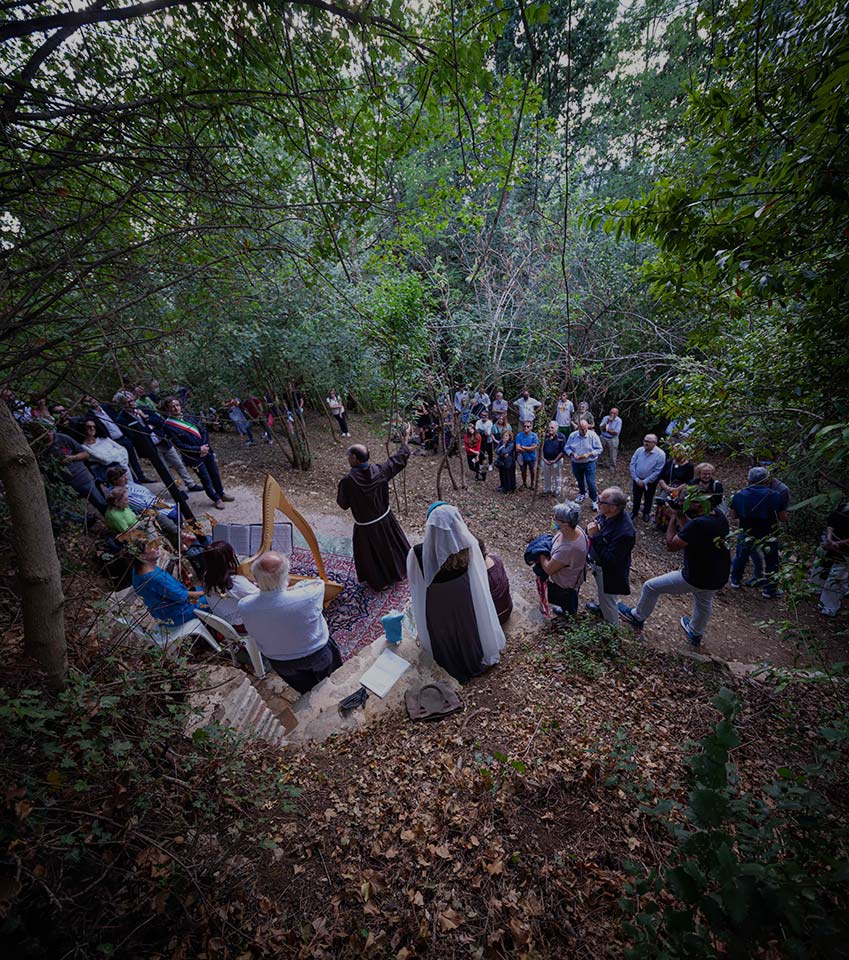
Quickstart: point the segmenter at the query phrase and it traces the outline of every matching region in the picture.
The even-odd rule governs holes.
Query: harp
[[[271,548],[276,510],[280,510],[293,524],[306,540],[315,561],[319,577],[325,582],[325,607],[344,590],[344,586],[328,578],[318,544],[312,527],[288,499],[277,482],[271,475],[267,474],[265,479],[262,502],[263,507],[262,518],[262,538],[260,547],[257,553],[242,562],[239,567],[239,572],[246,577],[251,577],[251,564],[261,555]],[[313,578],[291,575],[290,581],[294,582]]]

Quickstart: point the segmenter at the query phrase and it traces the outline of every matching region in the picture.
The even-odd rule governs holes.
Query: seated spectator
[[[475,481],[485,480],[487,470],[483,466],[481,460],[482,439],[480,434],[476,430],[474,424],[468,423],[463,439],[464,447],[466,454],[468,467],[475,475]]]
[[[579,604],[579,589],[586,579],[589,544],[586,534],[578,526],[581,514],[581,505],[572,501],[566,501],[553,507],[554,521],[558,531],[554,537],[550,556],[540,555],[539,564],[548,576],[547,595],[551,611],[556,614],[577,614]]]
[[[289,564],[287,557],[275,552],[266,552],[253,562],[251,570],[260,592],[239,599],[238,611],[249,634],[277,673],[299,693],[305,694],[342,664],[341,655],[334,641],[330,638],[328,625],[323,614],[324,582],[320,580],[303,580],[288,590]]]
[[[180,545],[179,525],[179,514],[175,505],[162,500],[146,487],[130,480],[127,468],[116,464],[106,470],[106,479],[114,491],[122,490],[126,493],[128,505],[137,517],[146,511],[155,511],[157,525],[175,549]]]
[[[767,469],[759,466],[751,469],[748,474],[748,486],[734,495],[730,502],[730,514],[732,519],[739,519],[740,526],[735,557],[732,565],[730,585],[734,588],[740,588],[747,563],[754,550],[762,549],[765,572],[765,579],[759,578],[756,570],[757,582],[752,585],[762,586],[762,596],[770,600],[780,594],[776,581],[780,563],[778,534],[780,522],[787,522],[788,516],[783,507],[782,494],[769,488],[769,477]]]
[[[816,561],[810,579],[813,584],[822,588],[819,599],[818,612],[829,618],[837,617],[841,606],[842,597],[846,595],[849,584],[849,501],[845,501],[829,515],[821,552]]]
[[[228,543],[221,541],[215,541],[203,553],[204,571],[202,582],[207,603],[211,612],[225,620],[236,628],[243,627],[243,618],[238,609],[239,601],[245,597],[256,595],[261,591],[255,584],[237,572],[239,563],[233,547]]]
[[[109,530],[116,534],[123,533],[135,526],[138,521],[138,515],[129,505],[126,488],[118,487],[109,491],[106,496],[107,508],[104,515],[104,523]]]
[[[133,560],[132,586],[136,594],[144,603],[152,617],[158,621],[174,625],[180,625],[194,618],[194,612],[203,596],[201,591],[190,590],[163,569],[157,566],[160,553],[159,544],[154,541],[147,544],[140,555]]]
[[[37,421],[51,426],[55,426],[55,419],[50,412],[47,399],[43,397],[34,397],[30,406],[23,416],[22,421],[27,422]]]
[[[180,452],[186,463],[196,471],[207,495],[212,501],[216,509],[224,510],[224,501],[234,501],[233,497],[225,493],[219,471],[216,456],[209,443],[206,426],[183,413],[181,401],[174,396],[165,401],[163,405],[165,418],[162,425],[169,438]]]
[[[727,583],[730,569],[730,556],[725,540],[729,529],[727,520],[722,512],[711,508],[710,501],[706,495],[690,488],[680,510],[674,510],[666,532],[666,547],[671,552],[683,551],[683,567],[644,582],[637,607],[631,608],[620,601],[617,606],[623,618],[639,631],[652,613],[660,597],[665,594],[694,594],[692,615],[681,617],[680,624],[692,646],[698,648],[711,615],[714,594]]]
[[[692,485],[698,488],[699,492],[710,495],[710,501],[711,509],[719,508],[723,502],[724,494],[724,489],[721,481],[715,479],[715,466],[704,461],[695,466]]]
[[[684,446],[676,445],[672,451],[672,457],[666,459],[658,481],[657,488],[660,492],[655,496],[655,529],[665,531],[671,515],[671,508],[668,501],[677,497],[682,487],[693,483],[695,469]]]
[[[246,445],[255,445],[255,441],[253,437],[251,425],[247,417],[240,407],[240,402],[238,398],[232,398],[226,402],[229,418],[234,425],[238,433],[246,438]]]
[[[597,583],[598,603],[587,602],[586,607],[589,612],[602,615],[605,622],[615,625],[619,623],[618,596],[630,594],[629,578],[632,553],[636,539],[633,521],[626,509],[628,498],[622,489],[614,486],[602,491],[598,501],[600,513],[599,517],[588,525],[587,532],[590,538],[590,564]]]
[[[95,477],[86,465],[90,454],[72,437],[55,431],[48,427],[42,427],[42,432],[36,438],[44,442],[46,453],[62,465],[60,476],[62,480],[73,488],[86,502],[91,504],[99,513],[104,514],[107,507],[105,499],[97,486]]]
[[[499,661],[505,641],[490,591],[485,563],[480,548],[468,529],[456,507],[440,502],[429,507],[423,543],[410,549],[407,559],[407,572],[417,633],[423,649],[458,682],[465,683]]]
[[[125,435],[110,413],[93,396],[84,396],[81,401],[87,406],[86,417],[95,419],[98,423],[98,435],[106,437],[126,450],[127,456],[126,460],[137,483],[145,483],[153,481],[146,477],[140,463],[132,440]]]
[[[526,418],[523,423],[523,429],[515,436],[515,446],[522,477],[522,486],[527,488],[527,474],[530,473],[530,486],[534,489],[536,476],[537,452],[539,444],[539,437],[533,430],[533,421]]]
[[[642,512],[643,520],[646,524],[649,520],[657,485],[666,461],[666,455],[658,446],[658,437],[653,434],[647,434],[644,438],[643,445],[636,450],[630,461],[630,473],[632,480],[632,519],[636,519],[640,512],[641,502],[643,505]]]
[[[513,608],[509,579],[503,563],[499,556],[488,553],[484,541],[478,538],[478,543],[487,569],[488,585],[498,619],[500,624],[504,625],[510,618]]]
[[[125,467],[129,467],[128,453],[125,447],[105,436],[105,429],[92,418],[85,418],[80,425],[82,429],[82,444],[92,462],[103,467],[116,463],[120,464]],[[101,481],[106,474],[101,474]]]

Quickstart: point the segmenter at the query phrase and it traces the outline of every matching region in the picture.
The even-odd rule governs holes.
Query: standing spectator
[[[617,464],[618,450],[623,423],[620,417],[618,408],[612,407],[608,415],[603,416],[600,426],[600,437],[603,448],[608,454],[610,470],[615,470]]]
[[[489,411],[491,404],[490,398],[484,387],[480,386],[475,392],[472,399],[472,411],[475,416],[479,417],[483,409]]]
[[[618,596],[631,594],[629,578],[632,553],[636,538],[633,522],[626,509],[628,496],[618,487],[611,487],[602,491],[598,501],[601,516],[588,525],[587,532],[590,538],[590,560],[597,587],[598,603],[587,602],[587,610],[601,615],[605,622],[615,625],[619,622]]]
[[[597,490],[595,482],[597,460],[602,451],[601,442],[595,431],[590,429],[586,420],[582,419],[579,423],[577,429],[570,434],[565,447],[565,452],[570,458],[572,471],[579,488],[579,493],[574,502],[580,504],[584,502],[589,491],[592,509],[597,512]]]
[[[481,456],[482,438],[473,425],[469,423],[466,428],[463,441],[466,454],[468,467],[475,475],[475,481],[485,480],[486,471],[482,469]]]
[[[506,418],[509,408],[509,403],[505,400],[501,391],[496,391],[491,407],[491,413],[496,419],[503,414]]]
[[[695,466],[692,484],[701,492],[711,496],[711,508],[715,509],[721,506],[724,496],[723,484],[715,478],[715,466],[707,462],[701,462]]]
[[[96,484],[94,476],[86,464],[90,454],[75,439],[65,434],[57,432],[47,426],[39,427],[42,432],[39,437],[44,441],[46,453],[58,461],[62,467],[60,475],[61,479],[75,490],[80,497],[90,504],[102,515],[106,512],[106,501]]]
[[[516,492],[516,475],[515,471],[516,453],[516,447],[511,427],[507,424],[501,431],[498,445],[496,449],[496,465],[499,471],[500,482],[499,491],[505,493]]]
[[[137,407],[143,408],[147,411],[156,411],[156,401],[149,391],[143,383],[138,383],[133,390],[133,399]]]
[[[242,408],[252,423],[261,426],[263,431],[262,441],[269,444],[273,443],[273,434],[271,429],[274,415],[271,410],[266,414],[262,399],[256,396],[249,396],[242,401]]]
[[[475,425],[475,429],[480,436],[482,445],[480,454],[482,467],[484,456],[488,461],[487,473],[493,470],[493,457],[495,445],[495,439],[493,435],[493,429],[494,425],[490,417],[488,409],[484,408],[481,413]]]
[[[655,528],[662,531],[666,529],[671,513],[670,499],[678,496],[680,491],[683,486],[692,484],[695,471],[687,450],[683,446],[677,445],[672,449],[672,457],[666,459],[657,485],[660,492],[656,495],[655,522]]]
[[[238,433],[246,438],[246,445],[255,445],[255,441],[253,437],[251,425],[247,417],[241,408],[239,398],[231,398],[226,404],[228,411],[228,416],[233,423]]]
[[[550,421],[542,445],[542,462],[543,494],[554,493],[559,499],[562,489],[562,472],[566,439],[560,434],[557,421]]]
[[[468,389],[461,387],[454,392],[454,407],[462,423],[467,423],[469,416],[469,403],[470,397]]]
[[[553,539],[550,557],[539,556],[539,564],[548,576],[547,595],[551,611],[556,614],[567,614],[574,615],[578,612],[580,587],[586,579],[589,544],[586,534],[578,526],[582,509],[576,502],[566,501],[554,506],[553,511],[557,532]]]
[[[849,582],[849,500],[829,514],[822,549],[822,555],[818,557],[811,574],[811,583],[822,588],[817,611],[830,619],[837,616],[841,606],[842,597],[846,595]]]
[[[537,411],[543,405],[540,401],[530,396],[529,392],[526,388],[522,393],[512,404],[518,409],[519,417],[519,421],[522,425],[527,421],[534,422]]]
[[[577,429],[581,420],[585,420],[590,428],[590,429],[594,430],[595,426],[594,415],[592,414],[586,401],[580,401],[573,422],[574,429]]]
[[[730,500],[731,519],[739,519],[740,531],[738,535],[736,553],[732,567],[730,585],[734,588],[740,588],[747,561],[756,548],[762,549],[765,569],[765,579],[759,579],[753,585],[762,586],[762,596],[770,600],[779,594],[776,580],[780,563],[778,533],[780,522],[787,522],[787,514],[782,505],[783,499],[780,492],[770,489],[768,471],[763,467],[758,466],[749,470],[747,487],[735,494]]]
[[[132,441],[126,436],[112,417],[93,396],[82,397],[84,403],[87,407],[87,416],[94,417],[102,426],[108,438],[122,447],[126,450],[128,462],[135,481],[139,483],[149,483],[154,481],[146,477],[139,461]]]
[[[630,462],[630,473],[632,480],[632,519],[636,519],[640,511],[641,501],[643,504],[643,521],[648,523],[657,485],[666,460],[666,455],[658,446],[658,437],[653,434],[648,434],[644,437],[643,446],[635,451]]]
[[[175,396],[164,401],[164,414],[163,427],[169,438],[180,451],[187,464],[193,468],[199,476],[204,490],[216,509],[224,509],[224,501],[234,501],[233,497],[225,493],[219,471],[216,455],[209,444],[206,427],[184,414],[181,403]]]
[[[532,489],[535,484],[537,453],[539,442],[538,436],[533,430],[532,420],[526,419],[523,425],[523,430],[517,434],[515,441],[516,449],[519,459],[522,478],[522,486],[526,487],[527,472],[530,471],[530,480]]]
[[[573,429],[572,424],[575,413],[575,408],[573,402],[569,399],[568,394],[565,390],[561,395],[556,407],[555,416],[555,420],[558,426],[558,431],[567,439]]]
[[[639,631],[653,611],[661,595],[693,593],[693,606],[691,616],[681,616],[680,624],[692,646],[698,647],[711,615],[714,594],[728,582],[731,556],[725,542],[729,528],[727,519],[719,510],[711,509],[709,499],[704,495],[693,492],[685,499],[683,511],[675,511],[666,531],[666,546],[671,553],[683,550],[683,568],[645,581],[637,606],[633,609],[619,601],[618,608],[623,618]]]
[[[335,390],[331,389],[326,401],[330,409],[340,428],[341,434],[344,438],[350,436],[348,428],[345,409],[341,400],[337,395]]]

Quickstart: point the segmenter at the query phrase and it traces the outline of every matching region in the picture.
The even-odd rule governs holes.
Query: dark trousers
[[[759,563],[755,561],[759,551],[763,558],[763,568],[765,575],[758,585],[771,594],[777,590],[776,580],[780,564],[779,542],[773,538],[757,539],[741,530],[738,535],[736,551],[731,570],[731,579],[736,583],[741,583],[748,560],[752,558],[756,578],[759,573]]]
[[[130,469],[134,480],[140,483],[145,475],[133,443],[130,438],[125,435],[114,441],[127,450]]]
[[[506,492],[511,492],[516,490],[516,475],[515,464],[508,467],[499,467],[500,483],[502,490]]]
[[[220,501],[224,494],[223,486],[219,471],[215,454],[210,451],[207,456],[201,459],[193,468],[196,472],[207,496],[215,502]]]
[[[105,513],[107,506],[105,499],[96,486],[94,475],[90,480],[81,480],[72,482],[71,486],[87,503],[92,505],[102,516]]]
[[[301,695],[308,692],[321,681],[342,665],[341,652],[332,637],[325,646],[315,653],[305,657],[292,660],[277,660],[268,658],[269,662],[281,678]]]
[[[632,482],[632,499],[633,503],[631,517],[636,518],[640,511],[641,501],[643,505],[643,514],[647,519],[651,512],[657,486],[657,480],[654,483],[648,484],[645,488],[638,486],[636,482]]]
[[[349,432],[347,423],[346,414],[342,413],[343,414],[334,414],[334,418],[335,418],[340,428],[340,430],[343,434],[347,434]]]
[[[563,609],[565,613],[573,615],[577,614],[579,606],[579,594],[574,588],[564,588],[559,586],[549,579],[547,583],[547,595],[549,603],[555,604]]]
[[[495,443],[491,438],[482,437],[481,458],[482,463],[485,455],[487,457],[489,465],[493,465]]]

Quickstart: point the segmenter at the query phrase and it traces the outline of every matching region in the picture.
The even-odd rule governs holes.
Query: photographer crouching
[[[726,584],[729,577],[731,561],[726,539],[729,532],[728,521],[721,511],[712,507],[710,497],[689,486],[682,491],[678,498],[671,502],[671,516],[666,532],[666,547],[671,552],[683,551],[683,568],[654,578],[644,583],[637,607],[631,608],[621,602],[617,605],[622,618],[639,630],[651,614],[660,596],[664,594],[693,594],[693,606],[691,616],[682,616],[680,623],[691,645],[698,648],[711,614],[714,594]]]

